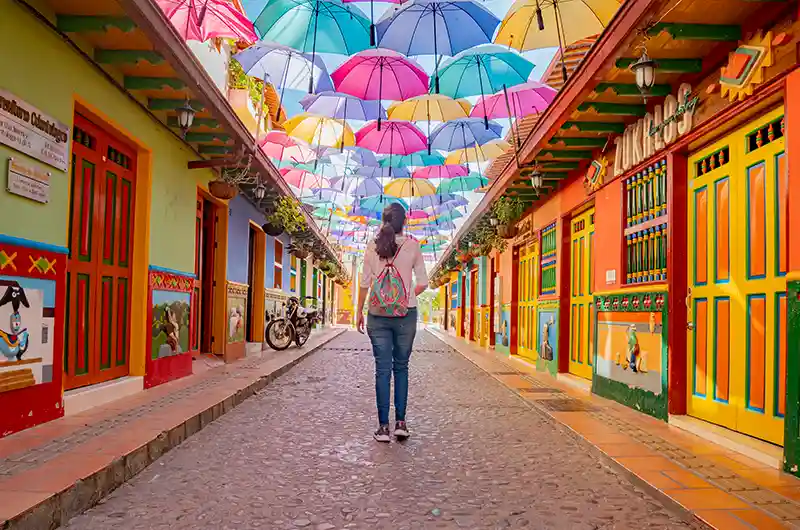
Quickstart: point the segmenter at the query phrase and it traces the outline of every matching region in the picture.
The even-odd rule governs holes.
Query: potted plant
[[[514,224],[520,217],[524,211],[524,204],[518,197],[502,197],[493,205],[492,212],[492,216],[498,221],[497,232],[500,237],[504,239],[512,239],[516,234]]]
[[[323,273],[330,276],[334,272],[335,268],[335,264],[328,260],[322,260],[318,267]]]
[[[284,196],[279,199],[274,206],[274,211],[268,216],[267,223],[263,228],[267,234],[276,237],[285,231],[293,235],[300,233],[306,229],[306,222],[298,203],[295,199]]]
[[[220,174],[220,178],[211,180],[208,185],[208,189],[210,194],[215,197],[222,200],[228,200],[232,199],[237,195],[238,191],[236,176],[236,170],[231,168],[224,168]]]
[[[297,258],[302,260],[307,259],[311,251],[309,245],[302,241],[293,241],[289,247],[289,252]]]

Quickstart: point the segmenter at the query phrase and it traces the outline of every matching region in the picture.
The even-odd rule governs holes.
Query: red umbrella
[[[204,42],[214,38],[231,38],[252,43],[258,40],[252,22],[231,3],[225,0],[156,0],[156,2],[184,40],[192,40]]]

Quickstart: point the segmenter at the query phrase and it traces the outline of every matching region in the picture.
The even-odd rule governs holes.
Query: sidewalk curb
[[[636,487],[642,490],[653,499],[660,503],[671,513],[685,522],[693,528],[714,530],[714,528],[703,521],[690,510],[686,508],[663,492],[645,481],[616,461],[557,418],[550,414],[548,410],[525,398],[520,393],[509,387],[451,344],[448,339],[453,339],[450,335],[444,336],[441,331],[427,328],[434,336],[469,362],[477,369],[489,376],[497,383],[519,398],[528,407],[540,413],[562,432],[590,451],[600,461],[614,473],[623,477]],[[508,365],[512,369],[522,375],[523,373]],[[485,353],[495,353],[487,351]]]
[[[257,377],[245,387],[190,417],[178,425],[158,433],[145,443],[123,456],[116,458],[100,469],[77,481],[60,492],[43,499],[38,504],[8,520],[0,522],[0,530],[54,530],[75,516],[91,508],[117,488],[131,479],[165,454],[221,416],[229,412],[305,359],[345,332],[346,328],[333,328],[338,330],[317,345],[269,373]],[[236,364],[227,366],[236,370]]]

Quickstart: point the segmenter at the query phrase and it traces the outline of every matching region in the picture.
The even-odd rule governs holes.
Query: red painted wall
[[[800,156],[791,156],[791,153],[800,153],[800,98],[796,95],[800,94],[800,71],[794,71],[786,77],[786,94],[794,97],[786,97],[785,111],[786,121],[786,149],[789,154],[788,161],[789,182],[788,191],[788,202],[789,206],[787,210],[788,234],[800,234],[800,215],[794,207],[800,205]],[[789,271],[800,271],[800,238],[794,237],[788,237],[789,253]]]

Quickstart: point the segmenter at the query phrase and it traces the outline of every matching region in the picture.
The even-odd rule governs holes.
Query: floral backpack
[[[373,281],[370,293],[368,310],[371,315],[389,317],[405,317],[408,312],[408,295],[402,278],[394,262],[406,241],[402,242],[392,259],[387,261],[382,271]]]

